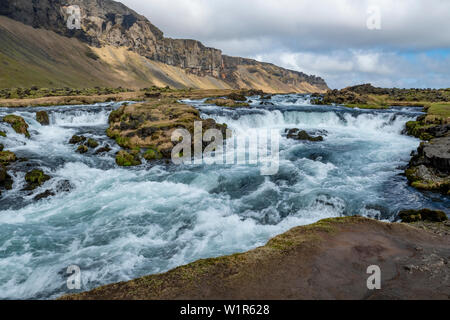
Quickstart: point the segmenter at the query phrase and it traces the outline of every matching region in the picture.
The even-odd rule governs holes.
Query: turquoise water
[[[200,101],[185,101],[200,109],[204,118],[213,118],[219,122],[228,124],[236,136],[245,136],[251,130],[277,130],[280,137],[280,170],[275,176],[261,176],[259,165],[217,165],[177,166],[163,162],[147,163],[130,170],[115,166],[114,155],[119,149],[105,134],[109,112],[121,104],[99,104],[91,106],[67,106],[44,108],[50,113],[51,125],[45,128],[34,120],[34,112],[41,108],[26,108],[18,110],[0,109],[0,116],[10,113],[21,114],[30,125],[31,141],[16,134],[6,125],[0,123],[0,130],[6,130],[9,138],[0,138],[6,149],[30,160],[14,164],[11,171],[15,181],[13,190],[5,192],[0,200],[0,299],[48,299],[72,292],[66,288],[67,266],[78,265],[82,273],[82,291],[98,286],[160,272],[200,259],[245,251],[264,244],[272,237],[299,225],[309,224],[324,218],[358,214],[385,220],[394,220],[399,209],[425,207],[444,209],[450,207],[450,199],[444,196],[421,193],[409,187],[402,172],[420,141],[401,134],[406,122],[416,118],[419,112],[408,108],[379,111],[352,110],[340,107],[310,106],[307,97],[299,95],[275,96],[271,105],[263,106],[254,98],[252,108],[230,110],[209,106]],[[77,154],[68,142],[73,134],[82,134],[113,146],[113,152],[103,156]],[[53,178],[33,194],[22,191],[25,173],[34,168],[41,168]],[[317,143],[302,142],[285,139],[285,128],[301,128],[313,133],[323,133],[326,141]],[[32,200],[36,194],[55,187],[63,181],[70,181],[72,190],[38,202]],[[236,152],[247,153],[244,148]]]

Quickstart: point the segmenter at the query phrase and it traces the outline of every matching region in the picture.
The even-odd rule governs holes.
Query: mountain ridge
[[[33,1],[21,0],[3,0],[0,6],[0,14],[32,27],[50,30],[64,37],[75,38],[92,47],[100,50],[106,48],[124,48],[150,60],[183,69],[187,74],[202,77],[212,77],[225,83],[232,88],[237,89],[241,88],[268,89],[273,86],[273,91],[286,92],[324,92],[329,88],[324,80],[318,77],[307,75],[301,72],[284,69],[269,63],[265,63],[250,59],[223,55],[221,50],[207,47],[197,40],[165,38],[163,32],[155,26],[146,18],[119,2],[108,0],[40,0]],[[81,15],[81,30],[69,30],[66,23],[69,16],[65,8],[70,5],[76,5],[80,7]]]

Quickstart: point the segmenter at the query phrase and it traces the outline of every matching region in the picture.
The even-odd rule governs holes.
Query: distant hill
[[[329,88],[323,79],[249,59],[223,55],[220,50],[206,47],[196,40],[175,39],[165,38],[162,32],[145,18],[121,3],[109,0],[2,0],[0,4],[0,38],[2,45],[0,49],[0,87],[23,86],[71,86],[78,87],[98,85],[140,87],[155,85],[160,86],[168,85],[175,88],[188,87],[207,89],[242,88],[260,89],[269,92],[324,92]],[[68,30],[67,23],[68,15],[65,8],[70,5],[78,5],[81,10],[81,30]]]

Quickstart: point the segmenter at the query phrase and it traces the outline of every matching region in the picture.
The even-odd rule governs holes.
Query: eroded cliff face
[[[0,14],[34,27],[47,29],[68,37],[75,37],[91,45],[99,48],[109,46],[124,47],[148,59],[184,69],[188,73],[200,76],[211,76],[222,80],[236,88],[250,88],[265,89],[273,87],[275,91],[322,92],[328,89],[324,80],[318,77],[308,75],[249,59],[225,56],[220,50],[207,47],[195,40],[165,38],[162,32],[143,16],[138,14],[121,3],[109,0],[2,0],[0,4]],[[76,5],[80,7],[81,19],[81,30],[70,30],[67,26],[68,13],[67,6]]]

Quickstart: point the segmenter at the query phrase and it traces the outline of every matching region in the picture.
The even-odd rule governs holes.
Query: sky
[[[418,88],[450,88],[450,0],[220,0],[120,0],[126,5],[143,15],[164,32],[166,37],[196,39],[208,46],[220,49],[227,55],[246,57],[319,76],[326,80],[330,88],[341,88],[355,84],[368,83],[381,87]]]

